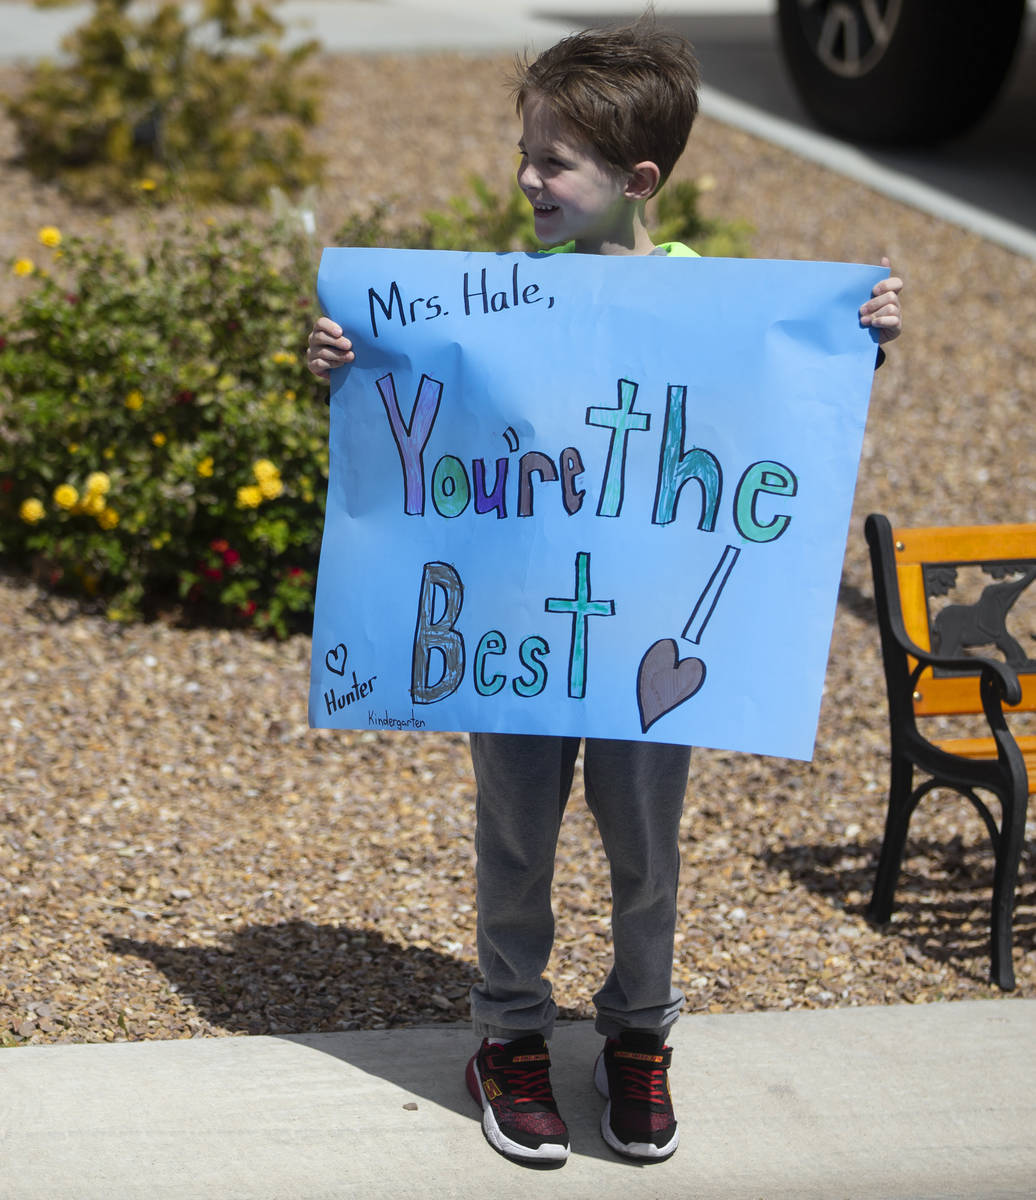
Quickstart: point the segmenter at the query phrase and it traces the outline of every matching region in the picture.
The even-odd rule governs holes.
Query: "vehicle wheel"
[[[1019,40],[1026,0],[813,0],[778,0],[779,30],[785,62],[803,105],[821,127],[845,138],[887,144],[933,142],[956,135],[981,118],[1003,83]]]

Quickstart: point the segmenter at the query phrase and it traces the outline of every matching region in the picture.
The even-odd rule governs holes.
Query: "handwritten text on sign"
[[[801,757],[811,755],[874,359],[874,345],[856,316],[882,269],[844,264],[326,249],[320,271],[320,302],[355,342],[356,363],[334,374],[331,407],[331,474],[314,625],[310,718],[314,725],[347,728],[516,731],[671,741]]]

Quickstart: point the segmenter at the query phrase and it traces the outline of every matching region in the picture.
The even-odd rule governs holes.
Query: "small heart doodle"
[[[639,667],[637,689],[642,730],[645,734],[653,723],[694,695],[703,685],[706,673],[705,663],[700,658],[690,657],[680,660],[677,643],[672,639],[661,639],[653,644],[643,656]]]
[[[325,662],[328,669],[333,672],[340,675],[344,675],[347,657],[347,648],[344,643],[340,643],[332,650],[327,652],[325,656]]]

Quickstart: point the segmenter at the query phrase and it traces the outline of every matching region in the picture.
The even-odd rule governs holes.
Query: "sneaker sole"
[[[560,1166],[569,1158],[570,1145],[543,1144],[535,1150],[512,1141],[500,1129],[491,1105],[485,1095],[474,1056],[467,1065],[466,1080],[469,1092],[482,1111],[482,1129],[488,1143],[504,1157],[525,1164],[545,1166]]]
[[[600,1128],[603,1139],[611,1149],[622,1156],[640,1161],[659,1162],[671,1157],[677,1150],[679,1143],[679,1128],[675,1129],[672,1138],[662,1146],[657,1146],[652,1143],[622,1143],[612,1129],[610,1123],[611,1109],[608,1081],[603,1051],[596,1060],[594,1072],[594,1084],[599,1093],[609,1101],[602,1115]]]

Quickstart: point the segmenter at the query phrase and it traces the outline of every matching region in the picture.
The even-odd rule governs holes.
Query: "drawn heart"
[[[694,656],[680,660],[677,643],[672,639],[661,639],[653,644],[643,656],[638,672],[638,702],[641,720],[642,732],[646,733],[653,723],[694,695],[703,685],[706,673],[705,663]]]
[[[347,656],[347,646],[343,643],[339,643],[336,647],[325,655],[325,662],[328,669],[333,672],[340,675],[344,675]]]

